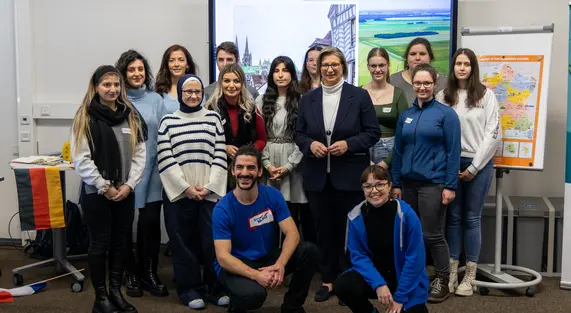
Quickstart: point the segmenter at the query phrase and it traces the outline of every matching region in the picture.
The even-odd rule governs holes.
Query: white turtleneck
[[[322,84],[323,96],[323,116],[327,142],[328,148],[331,144],[331,137],[335,123],[339,106],[342,88],[344,83],[344,79],[340,79],[342,80],[336,84],[332,86],[326,86]],[[327,172],[330,173],[330,156],[328,153],[327,158]]]

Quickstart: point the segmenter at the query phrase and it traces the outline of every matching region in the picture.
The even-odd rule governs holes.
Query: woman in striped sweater
[[[221,307],[227,305],[229,301],[228,297],[216,292],[216,276],[213,265],[215,255],[212,234],[212,211],[217,200],[226,194],[227,165],[224,129],[219,114],[202,108],[203,92],[203,82],[195,75],[187,74],[180,78],[177,85],[178,99],[180,105],[179,110],[165,116],[161,122],[158,138],[158,163],[160,176],[164,189],[163,197],[165,222],[171,245],[173,267],[178,296],[183,303],[193,309],[205,308],[205,297]],[[203,256],[204,272],[203,279],[201,275],[199,256]],[[200,239],[193,236],[193,229],[199,229]],[[193,244],[190,240],[200,240],[200,244]],[[203,251],[196,251],[198,246]]]

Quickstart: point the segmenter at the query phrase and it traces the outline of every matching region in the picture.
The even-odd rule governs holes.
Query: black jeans
[[[164,204],[164,215],[166,228],[170,239],[170,246],[172,253],[172,261],[177,293],[182,303],[186,305],[193,300],[191,291],[204,295],[203,288],[206,292],[213,295],[217,280],[213,264],[215,255],[212,231],[212,213],[215,203],[205,200],[198,201],[184,198],[171,203],[163,192]],[[199,229],[199,237],[194,236],[196,229]],[[201,275],[201,262],[203,265],[203,274]],[[201,249],[202,254],[196,250]],[[203,258],[202,263],[199,256]]]
[[[317,244],[316,232],[315,231],[315,225],[312,216],[309,203],[288,203],[290,213],[300,231],[301,239],[303,241],[311,242]]]
[[[364,200],[364,196],[362,191],[344,191],[334,188],[328,176],[324,190],[320,192],[306,191],[314,221],[317,238],[317,243],[322,255],[319,268],[322,275],[322,279],[323,283],[333,283],[339,274],[348,269],[350,263],[344,249],[345,247],[345,237],[347,221],[347,214],[351,210],[360,202]]]
[[[443,185],[426,183],[414,181],[403,181],[402,197],[415,211],[419,217],[421,222],[425,245],[432,258],[437,276],[444,279],[449,279],[450,252],[445,237],[446,205],[442,204],[442,197]]]
[[[92,283],[95,289],[105,285],[107,260],[108,261],[110,270],[115,271],[122,274],[124,263],[127,253],[127,242],[132,240],[130,231],[134,215],[134,196],[132,193],[125,199],[119,202],[109,200],[102,195],[94,194],[85,194],[83,187],[82,189],[81,204],[83,212],[84,220],[88,229],[90,238],[90,244],[88,252],[88,261]]]
[[[160,251],[161,235],[160,220],[162,201],[157,202],[147,203],[145,207],[138,209],[137,234],[136,239],[137,259],[132,251],[133,251],[133,240],[127,240],[128,251],[126,266],[129,271],[133,273],[140,270],[141,263],[147,259],[158,260],[158,256]],[[130,232],[132,234],[132,224]]]
[[[304,303],[307,297],[312,278],[317,266],[319,258],[319,252],[317,248],[313,243],[307,242],[302,242],[298,246],[287,264],[285,268],[285,275],[293,274],[289,288],[284,297],[282,312],[294,311],[300,308]],[[245,277],[228,272],[223,268],[218,277],[219,281],[226,289],[230,295],[230,299],[232,307],[238,310],[243,311],[255,310],[261,308],[266,299],[267,295],[266,289],[255,281]],[[241,261],[250,267],[256,269],[267,266],[273,265],[279,257],[281,251],[278,248],[268,255],[257,260],[242,259]]]
[[[374,307],[368,299],[377,299],[376,293],[365,280],[357,271],[352,270],[342,274],[335,283],[335,289],[337,297],[349,307],[353,313],[373,313]],[[428,310],[425,304],[419,304],[409,308],[408,310],[403,310],[400,312],[415,313],[428,313]],[[394,294],[396,290],[396,285],[389,284],[388,286],[392,294]]]

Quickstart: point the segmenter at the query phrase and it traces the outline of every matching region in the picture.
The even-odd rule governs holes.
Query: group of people
[[[390,75],[389,53],[381,47],[371,49],[366,59],[372,81],[359,88],[345,82],[349,69],[343,52],[334,47],[313,47],[306,51],[302,74],[298,80],[293,60],[286,56],[277,56],[271,64],[265,92],[261,96],[248,82],[238,62],[240,53],[233,42],[224,42],[216,48],[217,81],[205,87],[188,50],[177,44],[166,49],[155,82],[148,62],[140,52],[129,50],[121,55],[115,65],[100,66],[92,75],[84,98],[72,125],[72,154],[76,171],[82,179],[81,205],[90,236],[88,259],[91,278],[96,296],[92,312],[138,312],[120,293],[124,277],[127,296],[143,296],[143,290],[155,296],[168,296],[168,291],[157,275],[161,206],[170,242],[176,292],[183,305],[202,310],[209,302],[240,313],[262,307],[268,291],[289,281],[281,312],[302,312],[314,272],[320,272],[322,284],[313,297],[316,302],[327,301],[334,293],[353,312],[377,312],[368,299],[376,298],[392,312],[427,312],[426,301],[442,302],[452,293],[471,296],[479,254],[481,209],[492,178],[492,158],[501,139],[498,106],[494,94],[480,82],[477,57],[470,49],[460,49],[454,54],[448,78],[429,65],[434,58],[429,40],[417,38],[409,43],[404,56],[404,70]],[[463,237],[467,264],[463,280],[459,284],[457,272]],[[132,235],[134,209],[138,210],[136,249],[134,254]]]

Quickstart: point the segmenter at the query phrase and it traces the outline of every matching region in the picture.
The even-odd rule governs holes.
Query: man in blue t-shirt
[[[216,253],[215,267],[220,281],[230,295],[230,307],[236,312],[243,312],[260,308],[266,300],[268,289],[276,288],[282,284],[285,275],[293,274],[291,282],[281,307],[281,312],[301,313],[305,312],[302,306],[305,302],[310,284],[319,260],[319,251],[313,243],[301,242],[297,228],[290,214],[285,200],[278,189],[257,183],[263,172],[260,152],[251,146],[244,146],[236,152],[231,172],[236,179],[236,187],[218,202],[214,209],[212,221],[213,235]],[[276,223],[285,236],[281,251],[275,244]]]

